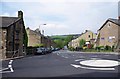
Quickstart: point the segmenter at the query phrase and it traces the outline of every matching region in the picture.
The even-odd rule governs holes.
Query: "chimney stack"
[[[23,18],[23,12],[22,11],[18,11],[18,16],[19,18]]]
[[[120,16],[118,16],[118,20],[120,20]]]

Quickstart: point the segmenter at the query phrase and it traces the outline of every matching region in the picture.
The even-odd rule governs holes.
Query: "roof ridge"
[[[0,16],[0,18],[20,18],[18,17],[14,17],[4,16]]]

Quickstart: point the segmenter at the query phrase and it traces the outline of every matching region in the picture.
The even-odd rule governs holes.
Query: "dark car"
[[[45,54],[45,52],[43,48],[36,48],[35,55],[41,54]]]
[[[45,48],[47,49],[47,53],[51,53],[52,51],[52,49],[50,48]]]

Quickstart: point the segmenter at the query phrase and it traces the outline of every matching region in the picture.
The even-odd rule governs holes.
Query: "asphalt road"
[[[8,72],[2,73],[2,77],[118,77],[118,74],[120,74],[119,69],[120,65],[113,68],[116,70],[102,70],[92,69],[88,69],[79,67],[75,67],[71,65],[80,65],[80,61],[96,59],[100,59],[115,60],[120,62],[119,56],[115,54],[103,54],[87,53],[77,52],[73,52],[66,50],[59,50],[61,51],[56,51],[52,53],[44,55],[38,55],[34,56],[26,57],[19,59],[17,59],[13,60],[12,67],[14,71],[14,72]],[[3,61],[3,65],[2,63],[3,68],[6,68],[9,62],[10,61]],[[9,71],[9,69],[7,70]]]

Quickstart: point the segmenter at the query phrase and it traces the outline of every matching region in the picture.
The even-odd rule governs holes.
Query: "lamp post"
[[[39,27],[40,34],[39,37],[39,41],[40,41],[39,44],[41,44],[42,37],[41,36],[41,32],[40,29],[41,25],[47,25],[45,24],[40,24]],[[41,37],[41,38],[40,40],[40,37]],[[40,45],[39,46],[40,48]]]

